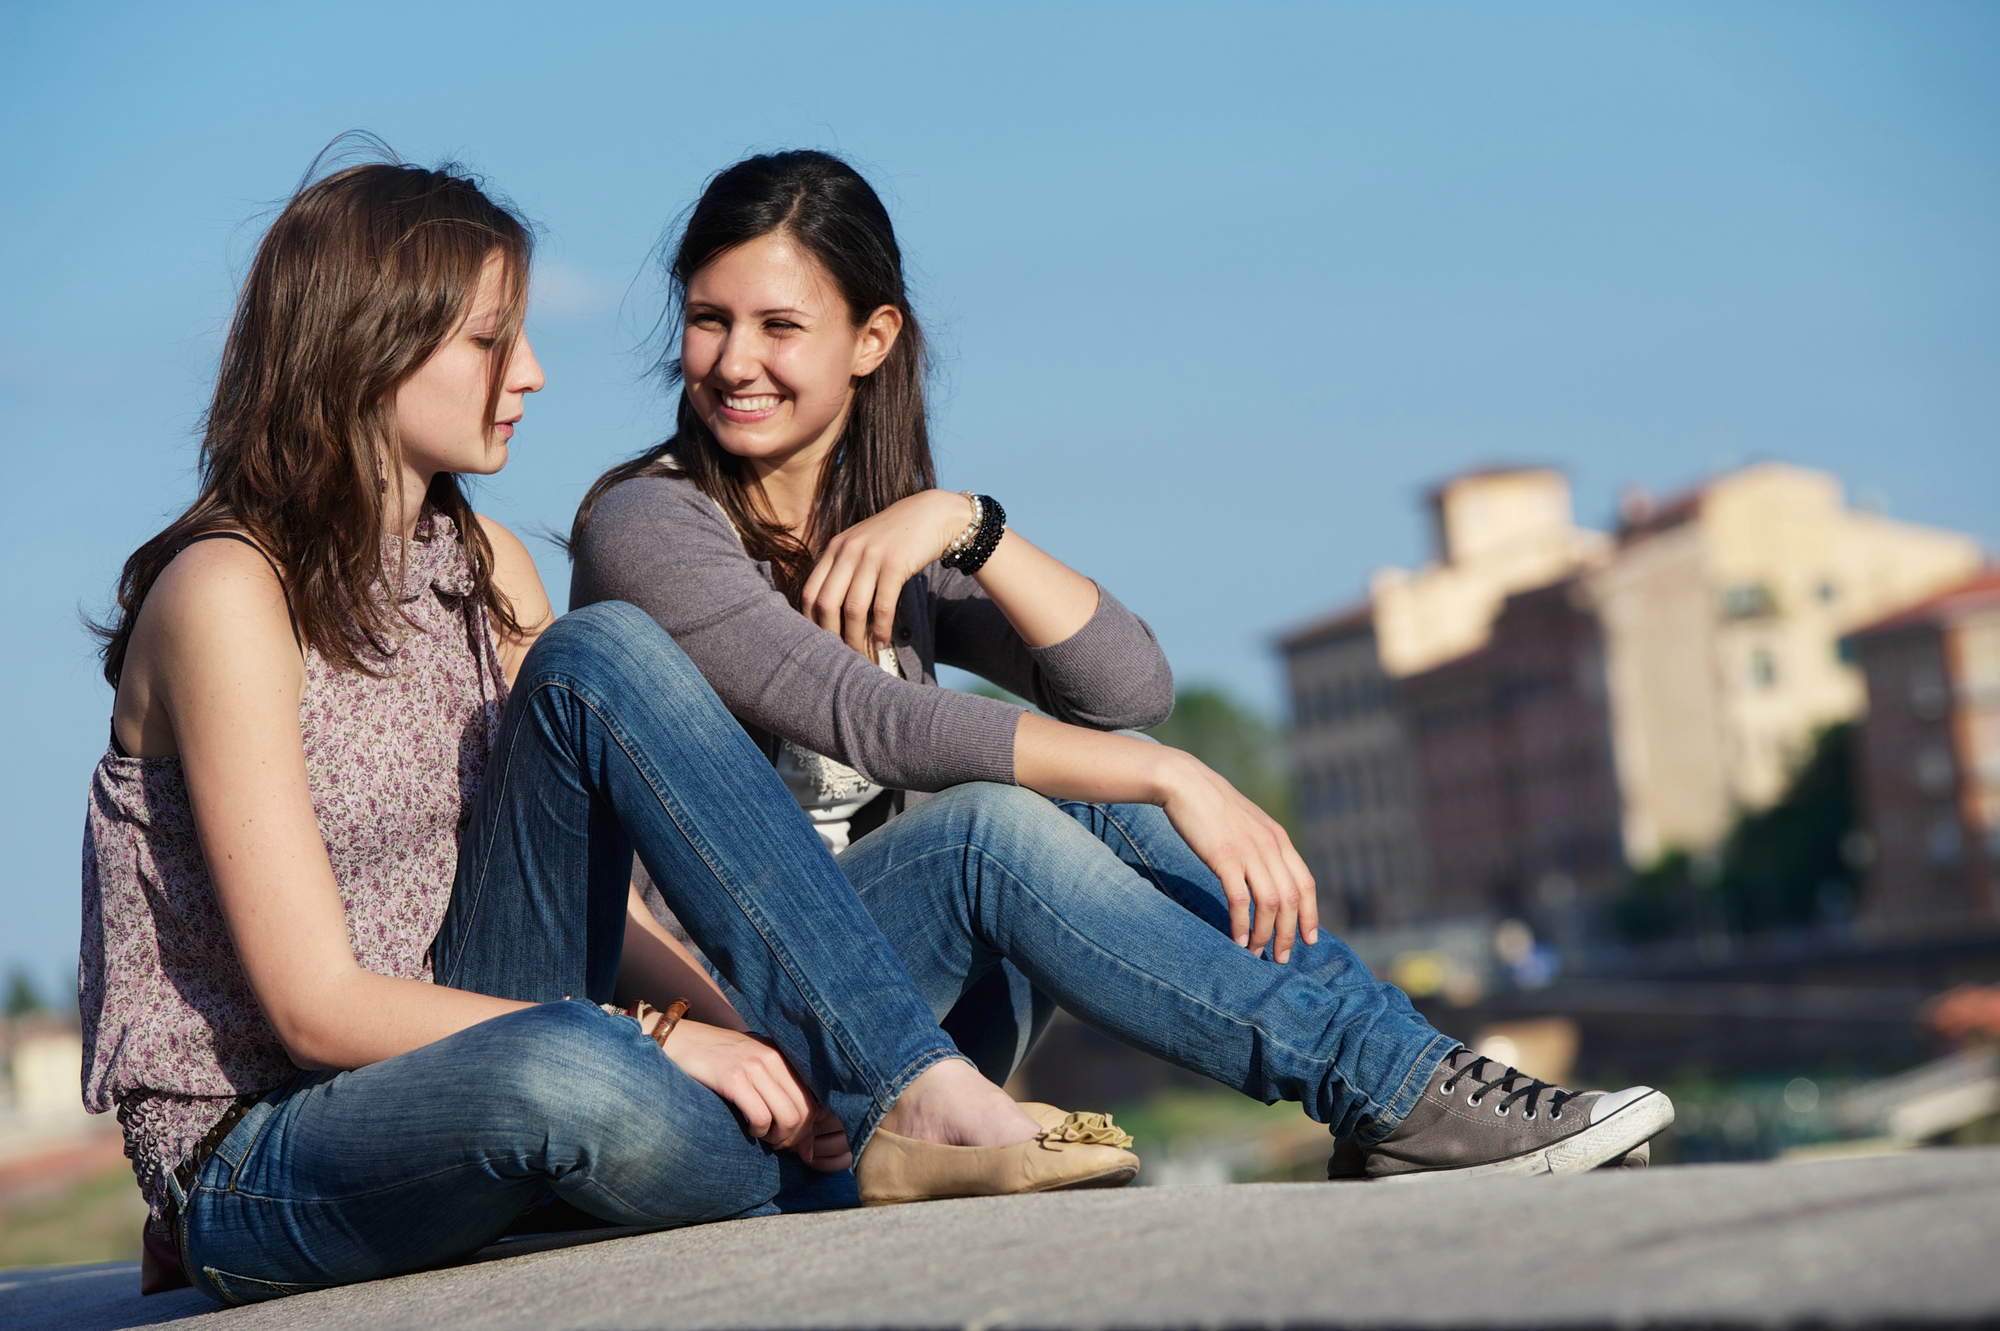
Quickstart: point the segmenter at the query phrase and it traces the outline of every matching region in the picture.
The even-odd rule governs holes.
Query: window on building
[[[1776,686],[1778,681],[1778,668],[1775,656],[1769,648],[1760,646],[1754,649],[1751,655],[1751,675],[1753,683],[1758,689],[1770,689]]]
[[[1924,748],[1917,754],[1914,766],[1914,777],[1919,788],[1928,798],[1945,799],[1952,795],[1955,784],[1955,765],[1948,749],[1943,744],[1934,744]]]
[[[1910,672],[1908,682],[1910,707],[1913,715],[1922,720],[1935,720],[1944,716],[1949,699],[1947,685],[1943,672],[1935,662],[1927,661],[1920,664]]]
[[[1942,815],[1933,822],[1926,843],[1926,857],[1934,867],[1949,867],[1958,864],[1961,853],[1961,838],[1959,826],[1955,817]]]
[[[1721,594],[1721,615],[1726,620],[1742,620],[1768,617],[1777,614],[1776,599],[1768,585],[1761,583],[1748,583],[1727,587]]]

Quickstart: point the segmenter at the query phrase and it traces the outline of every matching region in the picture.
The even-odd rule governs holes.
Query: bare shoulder
[[[239,540],[213,539],[191,543],[166,565],[145,598],[135,630],[135,642],[151,626],[164,642],[174,643],[178,650],[199,649],[209,644],[219,647],[281,645],[287,658],[296,661],[298,654],[286,592],[271,563],[260,550]]]
[[[524,625],[546,618],[549,602],[534,559],[525,544],[506,526],[483,514],[474,514],[493,552],[495,582],[514,605]]]
[[[177,733],[190,710],[243,696],[243,690],[296,704],[304,688],[303,664],[283,585],[258,549],[235,540],[205,540],[189,545],[164,568],[148,592],[134,624],[114,709],[114,721],[121,744],[138,757],[177,752]]]
[[[503,664],[511,681],[528,646],[554,620],[554,613],[534,559],[523,542],[504,525],[483,514],[474,514],[492,549],[494,586],[506,599],[523,631],[519,638],[506,638],[499,642]]]

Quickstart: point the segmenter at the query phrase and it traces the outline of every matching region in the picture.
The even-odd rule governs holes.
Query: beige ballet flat
[[[1057,1190],[1124,1186],[1135,1177],[1141,1161],[1127,1149],[1132,1137],[1115,1126],[1108,1115],[1092,1113],[1067,1114],[1051,1106],[1036,1104],[1021,1107],[1043,1127],[1037,1138],[1007,1146],[978,1148],[941,1145],[903,1137],[878,1128],[854,1169],[862,1204],[872,1206],[960,1197],[1004,1195]]]

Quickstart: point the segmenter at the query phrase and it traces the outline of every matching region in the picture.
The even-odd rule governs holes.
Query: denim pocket
[[[200,1269],[204,1281],[222,1301],[233,1306],[265,1301],[304,1292],[310,1292],[335,1287],[330,1283],[284,1283],[261,1280],[205,1266]]]

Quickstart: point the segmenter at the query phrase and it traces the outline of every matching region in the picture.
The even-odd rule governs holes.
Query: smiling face
[[[781,231],[723,251],[695,274],[688,284],[682,348],[683,378],[691,404],[725,450],[748,461],[760,480],[776,472],[804,471],[816,477],[820,463],[840,437],[858,380],[881,366],[902,327],[902,317],[893,305],[880,307],[857,325],[837,284],[818,260]]]
[[[541,390],[546,379],[524,332],[517,332],[502,375],[500,399],[489,417],[488,398],[492,380],[492,355],[505,317],[508,275],[504,258],[497,250],[486,262],[465,318],[432,355],[395,390],[395,414],[407,486],[420,496],[435,473],[492,474],[505,466],[515,425],[523,416],[525,394]]]

